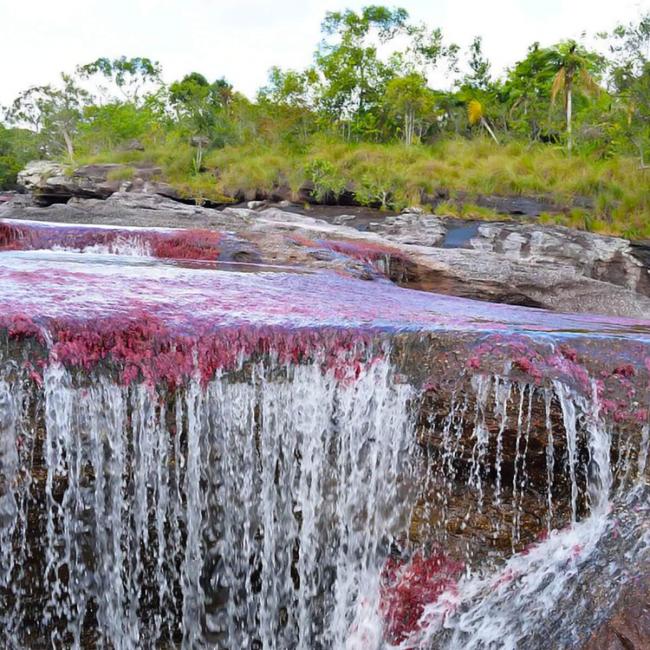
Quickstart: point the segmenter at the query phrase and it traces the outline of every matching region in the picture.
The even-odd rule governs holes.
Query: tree
[[[213,145],[223,146],[227,140],[228,126],[228,120],[227,111],[233,97],[232,86],[224,79],[219,79],[210,84],[204,76],[196,71],[185,76],[182,80],[172,83],[169,89],[170,102],[176,111],[178,120],[188,128],[192,136],[192,141],[196,148],[193,164],[196,172],[200,171],[206,146]]]
[[[288,70],[283,70],[274,65],[269,72],[267,85],[261,88],[258,93],[258,101],[268,102],[277,105],[295,107],[307,109],[313,105],[313,88],[318,81],[318,77],[316,72],[312,67],[304,71]]]
[[[309,68],[303,71],[289,70],[282,70],[278,67],[273,67],[269,72],[269,77],[267,85],[260,89],[257,96],[258,104],[271,116],[286,135],[286,139],[298,138],[304,141],[313,127],[315,123],[313,109],[315,101],[314,91],[318,81],[318,74],[314,68]]]
[[[468,64],[471,72],[464,77],[462,84],[464,86],[476,90],[486,91],[490,90],[491,84],[491,77],[490,73],[491,65],[489,61],[484,55],[482,49],[482,37],[478,36],[471,43],[469,51],[470,56]]]
[[[438,28],[429,30],[425,24],[406,25],[406,32],[410,40],[405,52],[396,53],[400,69],[406,73],[416,71],[420,72],[425,78],[436,69],[441,61],[446,60],[449,72],[453,72],[457,70],[459,46],[452,43],[448,45],[444,42],[442,31]]]
[[[492,129],[485,118],[483,105],[476,98],[469,101],[467,108],[469,125],[471,126],[480,125],[487,131],[496,144],[499,144],[498,140]]]
[[[46,149],[50,154],[56,154],[61,150],[65,151],[70,161],[74,160],[74,141],[82,116],[83,107],[90,94],[80,88],[72,76],[61,74],[62,84],[59,88],[49,85],[32,87],[21,93],[5,113],[9,122],[15,124],[27,124],[40,133]]]
[[[559,94],[563,94],[566,117],[567,147],[571,154],[573,143],[573,136],[572,127],[574,90],[579,89],[589,94],[596,94],[600,89],[594,75],[603,65],[602,57],[588,52],[574,41],[568,41],[557,46],[554,52],[554,59],[552,63],[555,74],[551,90],[551,101],[555,102]]]
[[[142,97],[143,91],[146,86],[153,84],[160,84],[161,67],[158,62],[145,57],[138,57],[128,58],[123,56],[115,59],[101,57],[92,62],[77,67],[76,71],[81,79],[90,79],[98,76],[111,84],[113,88],[103,87],[104,92],[113,100],[118,93],[125,100],[139,106]]]
[[[13,189],[16,184],[16,178],[19,171],[24,167],[26,163],[39,157],[38,136],[31,130],[19,128],[7,128],[0,124],[0,190]]]
[[[112,149],[126,142],[138,140],[153,133],[161,124],[163,117],[159,107],[145,105],[140,108],[129,102],[120,102],[116,101],[101,105],[89,104],[83,109],[83,118],[78,128],[79,138],[78,147],[97,152],[103,149]]]
[[[316,53],[316,66],[320,75],[319,100],[320,107],[330,119],[345,120],[361,135],[376,127],[376,108],[381,105],[386,84],[395,74],[394,67],[379,59],[376,42],[386,43],[405,30],[408,13],[403,9],[390,9],[374,5],[363,8],[359,14],[350,10],[342,12],[328,12],[322,25],[322,30],[326,37],[334,37],[334,41],[325,39]]]
[[[556,73],[553,68],[555,57],[554,51],[550,48],[544,48],[536,41],[529,48],[525,58],[517,62],[513,68],[508,71],[506,79],[500,92],[499,100],[506,108],[508,122],[511,128],[525,134],[535,140],[553,137],[549,129],[542,126],[548,122],[549,116],[548,108],[551,102],[551,90],[554,78]]]
[[[645,151],[650,142],[650,11],[640,17],[639,21],[617,26],[611,35],[603,34],[603,38],[611,38],[610,49],[612,60],[610,64],[610,85],[622,102],[621,126],[624,134],[634,145],[638,151],[642,168],[648,168],[645,159]]]
[[[385,100],[390,113],[403,121],[403,128],[402,133],[405,144],[409,145],[413,144],[416,135],[421,138],[426,127],[426,117],[431,116],[434,106],[434,95],[428,88],[423,76],[415,72],[408,75],[394,78],[387,84]]]

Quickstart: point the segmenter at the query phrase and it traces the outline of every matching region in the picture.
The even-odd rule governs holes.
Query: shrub
[[[305,166],[305,174],[307,179],[312,182],[314,187],[312,193],[315,199],[319,202],[325,202],[329,200],[337,200],[344,192],[346,185],[345,178],[340,174],[332,163],[326,160],[320,159],[314,159]]]

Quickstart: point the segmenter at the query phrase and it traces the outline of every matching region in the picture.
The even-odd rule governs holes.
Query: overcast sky
[[[61,71],[71,71],[77,64],[91,61],[100,56],[147,56],[162,62],[165,80],[170,81],[196,69],[211,79],[224,76],[239,90],[251,96],[265,82],[268,70],[272,65],[300,68],[310,63],[314,49],[320,38],[319,25],[326,11],[375,4],[398,5],[408,10],[412,19],[425,21],[428,25],[441,27],[447,38],[466,46],[477,33],[484,36],[484,50],[493,63],[493,71],[498,72],[522,57],[528,45],[537,40],[547,45],[565,37],[577,37],[584,31],[592,33],[608,29],[620,21],[627,22],[650,8],[650,0],[406,0],[402,2],[317,0],[91,0],[0,0],[0,104],[8,104],[19,91],[31,85],[53,82]]]

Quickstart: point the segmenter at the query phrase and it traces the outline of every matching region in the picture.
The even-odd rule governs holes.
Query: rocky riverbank
[[[235,234],[238,242],[228,251],[232,260],[333,268],[364,278],[382,274],[402,286],[481,300],[564,311],[597,313],[634,318],[650,318],[650,277],[648,271],[650,248],[619,238],[602,236],[557,226],[544,226],[532,220],[493,222],[468,221],[431,215],[416,207],[397,214],[357,208],[306,207],[283,201],[279,205],[260,200],[234,206],[199,206],[186,203],[169,185],[159,181],[154,169],[142,169],[130,180],[111,180],[111,165],[83,167],[70,176],[53,163],[40,163],[22,172],[20,179],[28,193],[14,196],[0,205],[0,218],[105,225],[227,230]]]
[[[353,350],[365,350],[370,361],[390,347],[395,374],[385,384],[395,391],[406,381],[417,391],[417,416],[409,425],[417,435],[418,458],[445,472],[443,484],[435,482],[436,472],[423,471],[407,531],[412,544],[437,543],[454,557],[476,560],[516,553],[483,599],[482,622],[516,597],[518,563],[540,561],[540,575],[552,568],[556,586],[571,576],[564,564],[546,566],[541,548],[547,528],[555,531],[549,545],[560,544],[573,517],[583,518],[593,506],[593,456],[598,450],[592,418],[605,422],[611,434],[611,481],[620,495],[648,472],[641,453],[647,445],[647,333],[650,321],[649,250],[627,240],[541,225],[533,220],[482,222],[435,216],[414,207],[399,214],[352,207],[317,207],[262,201],[209,207],[189,204],[151,176],[141,183],[109,180],[105,172],[22,178],[26,191],[0,200],[0,253],[4,251],[7,283],[0,329],[7,330],[9,359],[23,359],[20,380],[44,401],[61,389],[44,369],[52,362],[65,364],[79,381],[79,402],[84,404],[95,372],[110,370],[131,409],[139,408],[127,387],[142,379],[165,390],[184,385],[197,369],[205,382],[241,363],[240,354],[264,359],[272,349],[279,374],[327,351],[326,359],[343,360],[334,375],[343,389],[366,372]],[[558,643],[577,638],[589,650],[612,648],[643,650],[648,627],[647,552],[639,547],[648,519],[639,500],[632,508],[618,502],[598,549],[585,550],[589,534],[568,548],[567,562],[579,562],[579,576],[572,584],[571,616],[556,606],[530,629],[517,629],[525,615],[510,617],[511,632],[541,648],[551,635]],[[33,466],[33,485],[47,491],[43,477],[58,470]],[[472,614],[474,582],[464,583],[466,615]],[[210,615],[222,617],[221,592],[215,592]],[[281,411],[297,418],[286,431],[302,423],[298,404]],[[31,444],[40,450],[46,427],[42,422]],[[618,568],[614,580],[602,580],[607,565]],[[365,401],[378,399],[373,378]],[[504,305],[545,308],[562,315]],[[19,435],[18,456],[29,456]],[[486,437],[484,450],[476,446],[480,432]],[[236,375],[243,389],[253,380]],[[487,638],[480,624],[473,639]],[[31,522],[42,538],[42,520]],[[302,539],[296,548],[309,548],[309,538]],[[108,626],[101,634],[124,634]],[[291,594],[291,580],[280,586]]]

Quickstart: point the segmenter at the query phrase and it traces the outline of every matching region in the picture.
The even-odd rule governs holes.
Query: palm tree
[[[572,122],[573,102],[573,92],[578,88],[589,94],[596,94],[600,89],[591,72],[597,65],[597,57],[583,49],[574,41],[568,41],[567,43],[561,44],[557,47],[553,64],[557,71],[553,80],[551,91],[551,101],[554,106],[557,97],[561,92],[564,96],[565,102],[567,141],[567,146],[570,154],[573,146]]]
[[[492,129],[485,118],[483,106],[478,100],[472,98],[469,102],[467,107],[469,126],[479,125],[485,128],[496,144],[499,144],[498,140],[495,135]]]

